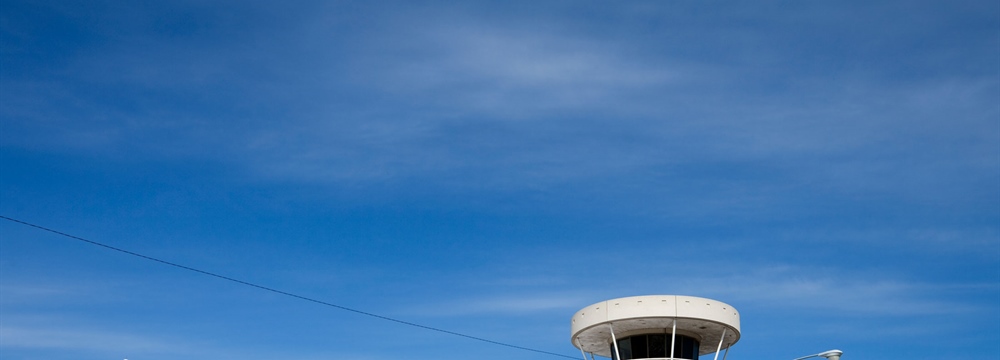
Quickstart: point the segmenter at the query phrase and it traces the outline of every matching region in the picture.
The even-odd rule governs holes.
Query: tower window
[[[657,358],[666,358],[670,356],[669,347],[670,349],[671,334],[642,334],[618,339],[618,349],[622,360],[644,359]],[[678,359],[686,359],[697,360],[699,354],[700,346],[699,342],[693,338],[678,334],[675,341],[674,348],[674,357]],[[615,350],[613,345],[611,345],[611,352],[614,360],[619,360],[615,355]]]

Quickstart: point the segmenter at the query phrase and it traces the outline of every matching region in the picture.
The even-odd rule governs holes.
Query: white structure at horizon
[[[739,312],[729,304],[706,298],[674,295],[650,295],[614,299],[600,302],[584,308],[573,316],[571,324],[571,342],[584,354],[584,360],[589,352],[591,360],[597,355],[618,360],[647,359],[665,360],[670,359],[697,359],[701,355],[715,353],[716,360],[724,348],[728,356],[728,349],[740,339],[740,321]]]

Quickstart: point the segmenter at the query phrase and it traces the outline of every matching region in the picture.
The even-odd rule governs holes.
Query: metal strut
[[[581,354],[583,358],[583,360],[587,360],[586,354],[583,348],[583,346],[579,339],[579,337],[577,337],[576,340],[577,344],[581,351]]]
[[[714,359],[718,360],[718,356],[725,338],[726,332],[729,329],[724,327],[716,353]]]
[[[619,360],[621,359],[619,350],[616,338],[614,333],[613,326],[612,324],[609,324],[609,327],[611,334],[613,342],[613,346],[615,351],[615,360]]]
[[[675,341],[676,335],[677,321],[676,317],[673,321],[671,337],[670,358],[673,359],[674,357]]]

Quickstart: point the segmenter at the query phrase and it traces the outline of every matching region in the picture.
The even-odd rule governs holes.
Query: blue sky
[[[729,359],[789,359],[839,347],[848,359],[994,358],[1000,349],[1000,5],[995,1],[854,1],[718,2],[713,1],[547,2],[139,2],[3,1],[0,8],[0,214],[143,254],[355,309],[534,349],[578,357],[569,340],[569,317],[597,301],[633,295],[678,294],[708,297],[734,305],[742,314],[743,335]],[[0,354],[5,359],[549,359],[553,357],[426,331],[294,299],[124,255],[8,221],[0,221]]]

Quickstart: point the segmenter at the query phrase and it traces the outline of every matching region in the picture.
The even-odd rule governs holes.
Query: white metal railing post
[[[717,350],[715,354],[714,360],[718,360],[718,356],[725,338],[726,332],[729,329],[724,327]]]
[[[675,341],[676,335],[677,321],[676,317],[673,321],[671,337],[670,358],[673,359],[674,357]]]
[[[612,324],[609,324],[609,328],[611,333],[613,343],[613,347],[615,351],[615,359],[613,360],[621,360],[620,354],[616,338],[614,333],[613,326]]]
[[[577,337],[576,340],[577,344],[581,351],[581,354],[583,358],[583,360],[587,360],[586,354],[583,348],[583,346],[579,339],[579,337]],[[725,360],[724,358],[723,360]]]

